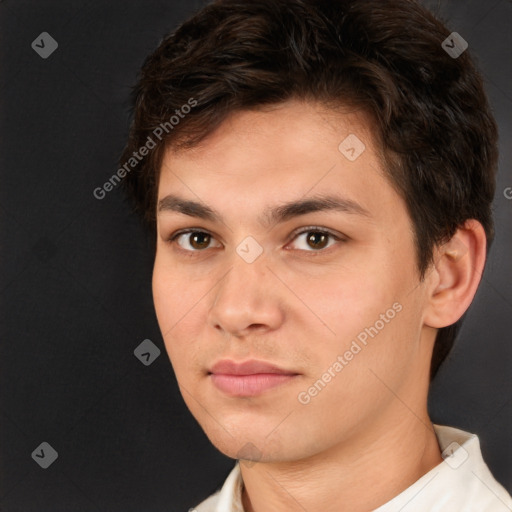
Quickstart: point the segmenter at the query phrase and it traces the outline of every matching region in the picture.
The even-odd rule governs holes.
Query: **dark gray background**
[[[151,257],[146,236],[118,188],[101,201],[94,198],[91,190],[101,185],[117,170],[117,160],[128,132],[128,91],[145,56],[156,47],[163,36],[194,11],[203,2],[150,0],[137,2],[0,0],[0,89],[1,119],[0,142],[0,225],[1,269],[0,273],[1,453],[0,510],[7,512],[132,511],[162,512],[185,511],[213,492],[226,476],[234,463],[212,447],[183,404],[157,325],[151,298]],[[451,356],[431,388],[430,408],[434,422],[458,427],[479,434],[485,459],[498,480],[512,492],[512,345],[509,340],[512,327],[511,255],[512,251],[512,201],[505,198],[503,190],[512,186],[510,142],[512,102],[511,38],[512,6],[509,0],[428,2],[467,41],[484,74],[489,96],[500,127],[501,155],[495,206],[497,237],[478,293]],[[145,366],[132,354],[136,346],[149,337],[163,352],[150,366]],[[43,30],[51,34],[60,46],[48,59],[42,59],[30,45]],[[39,468],[30,455],[44,440],[58,451],[58,459],[47,469]]]

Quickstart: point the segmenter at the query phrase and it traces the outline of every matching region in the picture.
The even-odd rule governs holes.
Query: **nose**
[[[278,328],[284,317],[283,308],[283,302],[280,296],[280,283],[271,270],[267,267],[267,259],[262,255],[250,264],[236,254],[230,261],[231,266],[219,283],[212,297],[212,305],[208,314],[208,322],[216,329],[237,337],[274,330]]]

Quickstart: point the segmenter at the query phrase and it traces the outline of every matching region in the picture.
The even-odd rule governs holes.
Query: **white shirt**
[[[444,460],[401,493],[372,512],[512,512],[512,498],[504,488],[494,478],[483,459],[478,436],[449,426],[433,425]],[[221,489],[189,512],[244,512],[241,498],[243,485],[238,461],[225,481]]]

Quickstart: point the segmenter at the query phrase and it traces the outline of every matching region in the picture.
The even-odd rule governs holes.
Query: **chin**
[[[244,426],[240,424],[236,426],[236,433],[232,431],[234,426],[229,429],[224,430],[221,426],[214,422],[213,426],[210,422],[206,427],[202,425],[204,431],[210,441],[216,449],[226,456],[233,459],[243,459],[249,467],[251,463],[265,462],[291,461],[301,457],[300,448],[297,443],[291,442],[286,443],[282,436],[275,431],[275,422],[273,427],[263,428],[259,428],[253,424]],[[273,431],[273,435],[267,435]]]

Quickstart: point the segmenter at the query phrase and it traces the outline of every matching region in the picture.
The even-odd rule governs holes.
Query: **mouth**
[[[248,397],[260,395],[264,392],[282,385],[292,380],[300,374],[296,372],[284,369],[272,364],[263,361],[251,360],[240,363],[230,360],[225,359],[220,361],[213,365],[208,374],[213,385],[222,392],[233,397]]]

